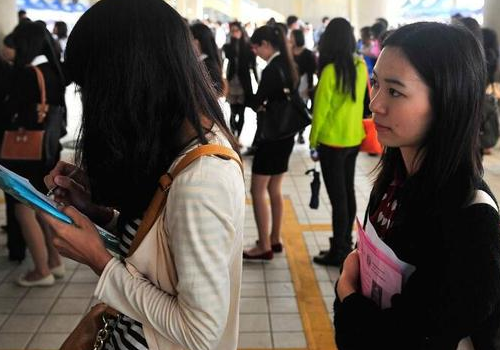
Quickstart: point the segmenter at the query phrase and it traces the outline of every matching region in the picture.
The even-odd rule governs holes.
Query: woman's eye
[[[400,93],[396,90],[392,88],[389,88],[389,94],[394,97],[398,97],[401,96],[401,93]]]

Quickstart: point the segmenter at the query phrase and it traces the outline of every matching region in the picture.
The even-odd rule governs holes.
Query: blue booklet
[[[31,183],[25,178],[0,165],[0,188],[24,204],[34,209],[40,209],[46,212],[64,222],[70,224],[74,223],[71,218],[59,210],[55,201],[43,194],[33,187]],[[96,226],[104,242],[107,249],[116,254],[119,253],[118,244],[119,246],[119,240],[113,235],[97,225]]]

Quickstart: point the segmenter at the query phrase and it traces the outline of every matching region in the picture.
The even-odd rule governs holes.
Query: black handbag
[[[258,138],[261,142],[281,140],[292,136],[310,124],[312,118],[306,105],[299,95],[297,90],[290,90],[287,86],[283,71],[279,67],[279,72],[284,86],[283,91],[287,99],[271,101],[265,104],[265,110],[258,113],[258,129],[259,133]]]

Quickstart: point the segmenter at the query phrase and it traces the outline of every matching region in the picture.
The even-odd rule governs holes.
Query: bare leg
[[[26,242],[33,259],[35,268],[34,271],[30,271],[25,278],[27,280],[37,280],[47,276],[51,273],[48,264],[48,254],[44,235],[40,226],[35,216],[34,210],[22,204],[16,203],[15,210],[16,217],[20,225],[22,233]]]
[[[271,204],[272,224],[271,235],[270,239],[272,244],[280,243],[280,233],[282,221],[283,211],[282,183],[284,174],[272,175],[268,185],[268,191],[270,199]]]
[[[270,180],[271,176],[264,175],[252,174],[251,183],[251,193],[252,197],[254,214],[257,226],[259,238],[259,243],[257,247],[253,248],[247,252],[251,255],[255,255],[272,250],[271,249],[268,233],[269,227],[269,210],[266,201],[266,189]]]
[[[37,220],[41,228],[44,235],[45,241],[46,246],[48,254],[48,264],[50,269],[60,266],[62,262],[59,253],[52,243],[53,236],[53,232],[50,226],[47,224],[36,215]]]

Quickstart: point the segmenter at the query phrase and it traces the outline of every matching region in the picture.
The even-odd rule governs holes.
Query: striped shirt
[[[110,337],[105,346],[105,350],[144,350],[148,349],[141,323],[134,320],[124,315],[123,315],[116,324]],[[119,231],[124,233],[121,236],[119,248],[121,257],[126,257],[130,248],[132,242],[135,236],[141,221],[140,219],[136,219],[123,224],[118,223]]]

